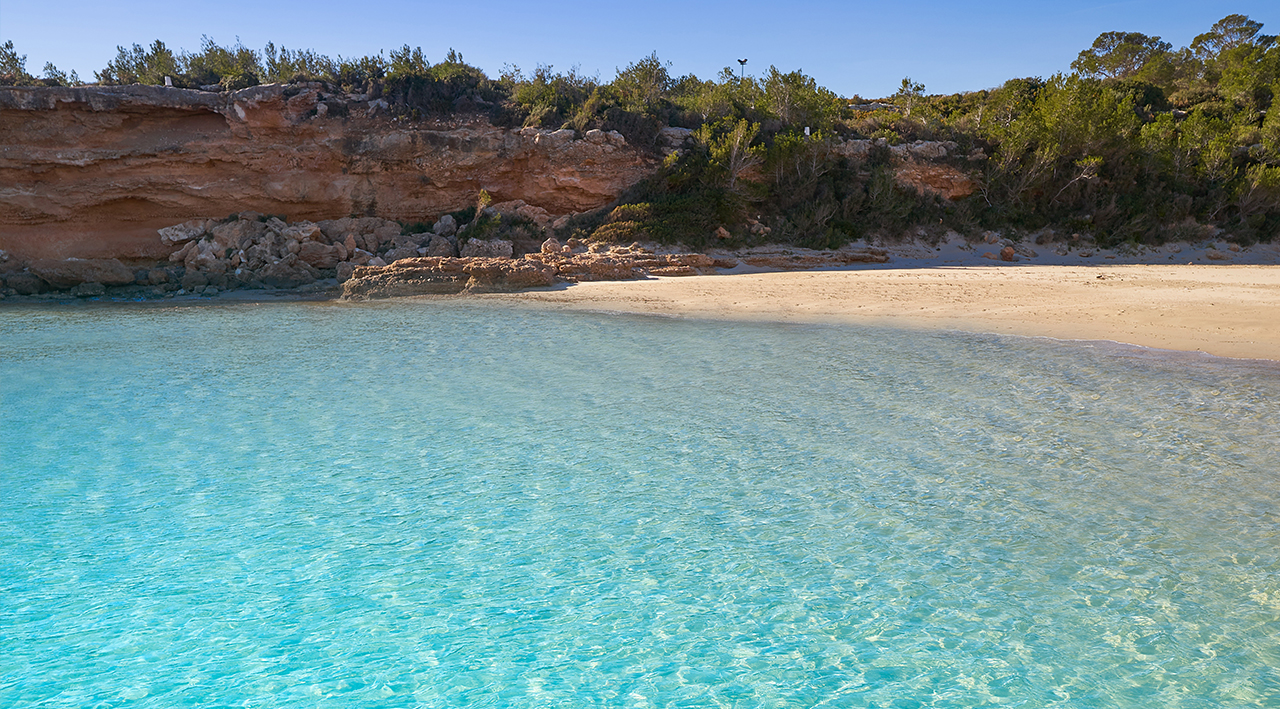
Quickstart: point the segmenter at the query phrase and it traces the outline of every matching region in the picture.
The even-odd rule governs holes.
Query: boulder
[[[205,287],[208,283],[208,277],[204,274],[198,271],[192,270],[188,270],[183,276],[180,281],[180,285],[183,290],[190,292],[194,292]]]
[[[684,142],[690,138],[693,132],[691,129],[675,127],[665,127],[660,130],[659,136],[660,142],[667,147],[680,147]]]
[[[484,209],[484,213],[491,216],[495,214],[500,214],[504,216],[512,216],[516,215],[519,209],[528,205],[522,200],[510,200],[508,201],[495,203]]]
[[[187,242],[201,237],[217,224],[212,219],[194,219],[177,225],[164,228],[157,230],[163,245],[170,246]]]
[[[543,208],[525,204],[517,208],[515,211],[516,216],[532,221],[540,228],[544,228],[550,224],[551,218],[547,211]]]
[[[1017,260],[1017,252],[1013,246],[1004,246],[999,253],[999,257],[1001,261],[1009,262],[1013,262]]]
[[[323,238],[323,233],[320,227],[313,223],[304,221],[289,226],[280,232],[282,236],[299,242],[318,241]]]
[[[223,266],[220,271],[225,271],[225,264],[219,264],[219,259],[225,251],[213,242],[206,240],[196,242],[188,242],[195,245],[188,250],[183,262],[188,270],[219,271],[219,265]]]
[[[608,137],[604,131],[597,129],[587,130],[583,138],[588,142],[599,146],[608,142]]]
[[[387,222],[365,235],[365,241],[374,247],[372,250],[376,251],[381,250],[394,242],[395,238],[401,234],[401,228],[399,224],[395,222]]]
[[[300,260],[295,254],[290,254],[272,264],[267,265],[255,272],[256,278],[269,288],[293,288],[314,282],[319,274],[310,265]]]
[[[455,219],[452,215],[446,214],[441,217],[433,226],[432,230],[435,234],[443,236],[449,236],[455,234],[458,226]]]
[[[133,282],[134,276],[133,271],[116,259],[82,259],[73,258],[64,260],[40,259],[32,262],[28,265],[29,270],[54,288],[65,289],[83,283],[95,282],[107,285],[125,285]]]
[[[513,254],[513,245],[511,241],[505,240],[491,240],[487,241],[474,238],[470,238],[461,249],[461,256],[465,258],[474,257],[499,258],[511,258]]]
[[[427,257],[451,257],[458,256],[454,244],[448,238],[438,235],[434,235],[429,241],[426,247]]]
[[[220,250],[224,251],[229,248],[239,249],[247,249],[256,242],[260,241],[269,233],[268,224],[255,220],[247,220],[241,219],[213,227],[210,231],[213,237],[213,242]]]
[[[105,295],[105,287],[99,283],[83,283],[73,287],[70,291],[71,295],[81,298],[94,297]]]
[[[548,133],[539,133],[534,140],[537,145],[554,149],[565,146],[572,142],[576,134],[572,129],[561,129]]]
[[[554,237],[550,237],[541,244],[541,253],[548,254],[560,254],[563,250],[563,245]]]
[[[947,144],[939,142],[932,142],[918,141],[906,147],[908,152],[915,158],[929,160],[934,160],[945,158],[948,154]]]
[[[340,245],[326,245],[317,241],[308,240],[300,244],[297,255],[300,260],[317,269],[326,269],[335,268],[345,255],[345,248]],[[317,228],[316,233],[320,233]]]
[[[419,254],[419,249],[412,247],[406,246],[393,249],[387,252],[382,259],[388,263],[393,263],[396,261],[407,258],[415,258],[424,254]]]
[[[33,273],[26,272],[7,274],[5,280],[7,287],[14,290],[20,295],[33,295],[46,291],[48,286],[42,279]]]

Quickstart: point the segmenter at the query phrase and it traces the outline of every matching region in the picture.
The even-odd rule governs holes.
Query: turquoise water
[[[854,328],[717,323],[530,310],[441,301],[364,305],[314,304],[0,309],[0,706],[786,707],[1280,707],[1280,369],[1267,365],[1044,340]]]

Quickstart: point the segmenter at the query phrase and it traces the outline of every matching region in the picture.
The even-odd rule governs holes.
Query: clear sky
[[[575,66],[608,82],[618,69],[655,50],[676,75],[692,73],[706,79],[746,57],[748,73],[758,75],[773,64],[785,72],[800,69],[842,96],[882,97],[894,92],[905,75],[925,84],[928,94],[991,88],[1012,77],[1047,76],[1062,70],[1102,32],[1120,30],[1157,35],[1181,48],[1227,13],[1242,13],[1266,24],[1264,33],[1280,34],[1280,0],[1059,0],[999,0],[983,3],[924,0],[875,1],[713,2],[658,0],[627,2],[564,0],[558,3],[383,0],[287,2],[276,0],[0,0],[0,40],[13,40],[19,53],[27,55],[27,71],[39,75],[47,60],[88,80],[116,54],[115,46],[163,40],[172,49],[198,50],[203,34],[224,45],[237,39],[257,50],[269,41],[291,48],[311,48],[328,55],[359,56],[406,45],[421,46],[433,63],[455,47],[468,61],[495,77],[508,62],[529,71],[541,62],[562,71]]]

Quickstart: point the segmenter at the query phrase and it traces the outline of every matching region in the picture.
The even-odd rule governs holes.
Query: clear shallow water
[[[1280,707],[1280,371],[1275,366],[1035,340],[869,329],[694,322],[435,303],[0,309],[0,706],[939,707]]]

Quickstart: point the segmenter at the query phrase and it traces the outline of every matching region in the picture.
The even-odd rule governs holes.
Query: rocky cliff
[[[174,247],[163,243],[156,230],[182,221],[250,210],[301,220],[321,220],[356,215],[431,222],[441,214],[474,204],[478,190],[485,189],[498,201],[519,199],[554,216],[604,206],[657,166],[654,158],[628,146],[620,134],[592,131],[577,139],[572,131],[507,130],[480,119],[458,119],[445,123],[413,123],[391,119],[383,102],[362,95],[330,93],[322,84],[263,85],[228,94],[149,86],[58,88],[0,88],[0,249],[20,259],[106,258],[167,259]]]

